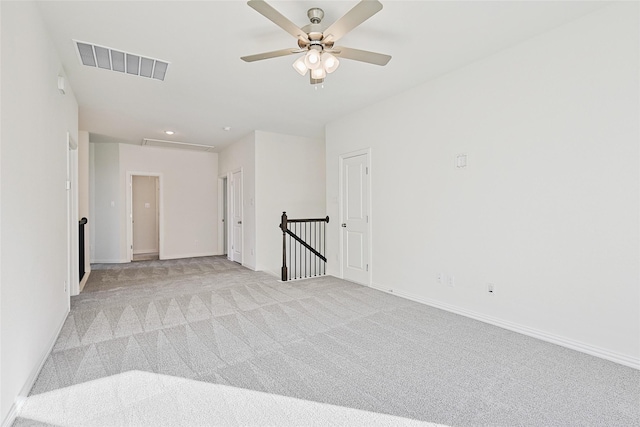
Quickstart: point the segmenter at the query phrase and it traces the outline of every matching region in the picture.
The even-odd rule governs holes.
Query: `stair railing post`
[[[286,260],[286,231],[288,226],[287,223],[287,217],[286,212],[283,212],[281,219],[280,227],[283,233],[282,259],[281,278],[282,281],[288,281],[288,272]]]

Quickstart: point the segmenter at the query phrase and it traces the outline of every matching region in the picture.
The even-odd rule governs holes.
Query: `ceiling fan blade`
[[[267,59],[290,55],[298,53],[303,52],[303,50],[296,48],[287,48],[289,49],[284,49],[257,54],[246,56],[240,58],[246,62],[252,62]]]
[[[250,0],[246,3],[255,10],[277,25],[296,38],[308,43],[309,41],[307,34],[287,18],[263,0]]]
[[[350,48],[342,47],[336,47],[327,51],[338,57],[353,60],[369,63],[377,65],[383,66],[387,64],[392,56],[383,54],[362,50]]]
[[[376,0],[362,0],[349,11],[326,29],[323,33],[325,36],[322,41],[329,42],[335,42],[347,33],[374,15],[382,9],[382,4]]]

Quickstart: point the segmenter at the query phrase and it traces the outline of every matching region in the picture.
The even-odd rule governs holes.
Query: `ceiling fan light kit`
[[[322,67],[311,70],[311,78],[314,80],[323,80],[326,76],[326,71]]]
[[[311,23],[299,29],[296,25],[263,0],[248,0],[248,5],[297,39],[298,48],[280,50],[242,57],[245,62],[251,62],[305,52],[303,56],[299,57],[293,64],[293,68],[303,77],[310,71],[310,81],[312,85],[322,83],[327,75],[334,72],[340,64],[338,57],[383,66],[389,62],[392,56],[361,50],[334,46],[335,43],[347,33],[368,19],[382,9],[382,4],[377,0],[362,0],[354,7],[330,26],[324,29],[321,22],[325,12],[319,8],[312,8],[308,10],[307,15]]]
[[[304,76],[308,73],[308,69],[305,63],[305,56],[302,56],[297,59],[293,64],[294,69],[301,75]]]
[[[309,50],[304,57],[304,62],[308,69],[312,70],[316,69],[320,66],[321,54],[321,47],[315,46],[311,46]]]

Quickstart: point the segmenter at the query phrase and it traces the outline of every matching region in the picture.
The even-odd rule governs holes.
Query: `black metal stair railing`
[[[326,225],[329,221],[329,217],[312,219],[288,219],[286,212],[282,213],[280,227],[283,233],[281,281],[326,275]]]

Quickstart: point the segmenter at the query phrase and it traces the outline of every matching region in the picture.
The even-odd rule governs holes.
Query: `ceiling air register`
[[[168,61],[159,60],[110,48],[74,40],[80,61],[84,65],[153,79],[164,81],[169,64]]]

